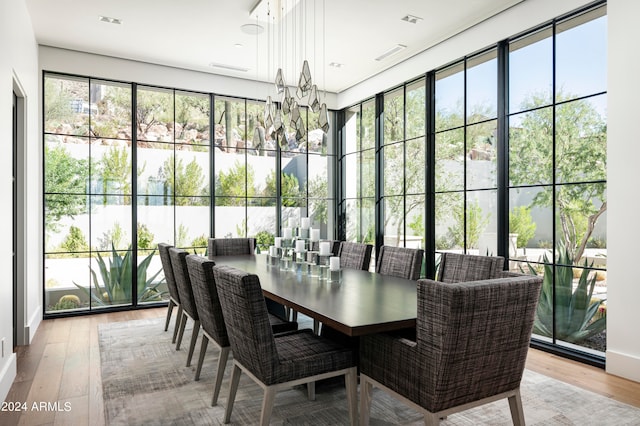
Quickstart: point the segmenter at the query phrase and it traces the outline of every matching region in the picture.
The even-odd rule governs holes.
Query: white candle
[[[320,235],[320,229],[318,229],[312,228],[310,231],[310,239],[312,242],[319,241]]]
[[[270,256],[273,257],[277,257],[277,247],[275,246],[270,246]]]
[[[310,225],[310,219],[307,217],[302,217],[300,221],[302,230],[303,229],[309,229]]]
[[[276,248],[280,248],[282,245],[282,237],[275,237],[274,243]]]
[[[290,228],[283,228],[283,235],[284,239],[292,239],[292,229]]]
[[[296,252],[301,253],[303,253],[305,250],[305,241],[303,240],[296,240]]]
[[[330,257],[330,268],[328,268],[332,271],[335,271],[340,270],[340,258],[338,257]]]
[[[319,254],[321,255],[325,255],[325,256],[330,254],[330,243],[328,242],[320,242],[319,245]]]

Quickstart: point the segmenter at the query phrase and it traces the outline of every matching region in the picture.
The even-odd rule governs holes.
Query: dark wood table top
[[[321,281],[316,277],[310,277],[305,274],[300,275],[292,271],[280,271],[278,266],[267,266],[266,255],[245,255],[243,256],[228,256],[213,258],[217,265],[228,265],[258,275],[265,297],[290,307],[338,330],[350,336],[357,336],[411,327],[415,327],[417,313],[417,286],[415,281],[365,271],[346,269],[342,269],[342,281],[338,283]]]

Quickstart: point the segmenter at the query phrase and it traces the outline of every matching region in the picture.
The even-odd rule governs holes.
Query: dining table
[[[341,269],[339,280],[322,280],[307,273],[294,270],[281,270],[278,264],[271,265],[267,255],[263,254],[213,257],[217,265],[227,265],[258,276],[264,296],[304,314],[349,336],[354,337],[415,327],[417,312],[417,282],[412,280],[361,270]]]

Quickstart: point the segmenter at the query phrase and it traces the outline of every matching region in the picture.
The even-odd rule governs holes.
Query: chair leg
[[[229,391],[229,395],[225,412],[223,423],[228,424],[230,421],[231,414],[238,386],[241,373],[241,370],[238,366],[234,364],[232,373],[230,386]]]
[[[313,330],[314,334],[319,335],[320,322],[316,319],[314,319],[313,322]]]
[[[316,397],[315,390],[315,381],[311,381],[313,382],[308,382],[307,385],[308,397],[309,401],[315,401]]]
[[[180,327],[179,325],[179,330],[177,338],[176,346],[176,350],[180,350],[180,346],[183,336],[187,320],[187,316],[183,311],[182,314],[180,318],[179,319]]]
[[[272,387],[266,387],[264,391],[260,423],[261,426],[268,426],[269,424],[272,411],[274,403],[276,390]]]
[[[192,333],[187,360],[186,366],[189,367],[191,364],[192,357],[195,349],[196,343],[200,328],[200,322],[199,320],[195,320]]]
[[[223,378],[226,365],[230,351],[230,347],[225,347],[221,349],[219,356],[217,372],[216,371],[216,376],[212,401],[212,406],[216,406]]]
[[[345,383],[347,398],[349,412],[350,424],[354,426],[358,423],[357,393],[357,370],[355,366],[349,370],[345,376]]]
[[[181,317],[182,319],[183,310],[181,305],[178,306],[177,316],[175,324],[173,336],[172,343],[176,343],[177,336],[180,325]]]
[[[514,426],[524,426],[525,424],[524,414],[523,407],[521,399],[520,389],[517,389],[515,395],[508,398],[512,419]]]
[[[360,425],[365,426],[369,426],[370,416],[370,409],[372,397],[372,384],[363,376],[361,376],[360,385]]]
[[[432,413],[426,413],[424,416],[424,422],[425,426],[437,426],[441,423],[440,422],[441,419],[439,415]]]
[[[172,310],[173,312],[174,303],[172,299],[169,299],[168,304],[168,306],[166,320],[164,329],[165,333],[168,329],[171,318]]]
[[[197,381],[199,380],[201,371],[207,348],[209,340],[206,334],[203,334],[203,335],[200,352],[194,380]]]

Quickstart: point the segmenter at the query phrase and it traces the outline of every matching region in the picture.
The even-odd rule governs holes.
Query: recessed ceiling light
[[[331,62],[329,65],[330,67],[339,68],[343,67],[345,65],[340,63],[335,62]]]
[[[239,43],[235,43],[237,44],[234,44],[234,47],[239,49],[244,47],[243,44]]]
[[[122,20],[118,18],[109,17],[105,16],[99,16],[99,21],[118,25],[122,24]]]
[[[401,19],[401,20],[414,24],[415,24],[422,20],[422,18],[412,15],[409,14],[402,18]]]
[[[210,67],[234,71],[246,72],[249,71],[249,68],[225,64],[215,63],[213,62],[209,64]]]
[[[390,49],[385,52],[375,59],[376,61],[380,61],[390,56],[395,54],[404,49],[407,47],[406,45],[398,44],[397,45]]]
[[[241,30],[243,33],[253,35],[260,34],[264,31],[264,27],[258,24],[245,24],[241,26]]]

